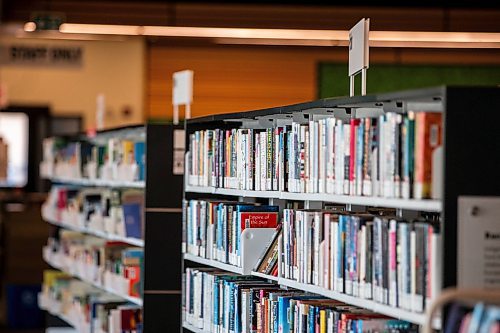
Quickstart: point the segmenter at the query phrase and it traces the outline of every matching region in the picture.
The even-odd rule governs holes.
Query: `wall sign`
[[[82,46],[45,45],[12,44],[2,46],[0,50],[0,62],[4,65],[40,66],[49,67],[82,67],[84,51]]]

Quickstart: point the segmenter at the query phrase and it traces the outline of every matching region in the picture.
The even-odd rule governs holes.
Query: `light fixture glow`
[[[348,46],[349,31],[341,30],[312,30],[288,29],[227,28],[193,27],[158,26],[101,25],[89,24],[77,24],[63,23],[60,28],[60,32],[71,34],[119,35],[134,36],[148,36],[190,38],[214,38],[216,43],[223,44],[277,45],[298,46]],[[500,33],[439,32],[397,31],[370,31],[370,47],[416,47],[439,48],[500,48]]]
[[[36,31],[36,23],[34,22],[26,22],[24,25],[24,31],[27,32],[32,32]]]

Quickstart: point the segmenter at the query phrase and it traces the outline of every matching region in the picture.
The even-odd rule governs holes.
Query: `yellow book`
[[[324,310],[320,310],[320,333],[326,333],[326,310],[322,309]]]
[[[134,142],[129,140],[123,140],[122,142],[123,156],[123,160],[122,162],[129,165],[133,163],[134,161]]]

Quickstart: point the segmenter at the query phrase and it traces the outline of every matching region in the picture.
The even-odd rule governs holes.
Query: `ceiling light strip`
[[[215,38],[217,43],[224,44],[286,45],[313,46],[342,46],[347,45],[348,37],[348,31],[338,30],[317,30],[283,29],[231,28],[189,27],[159,26],[104,25],[94,24],[81,24],[63,23],[60,28],[59,32],[71,34],[91,34],[141,36],[176,37],[199,38]],[[397,31],[370,31],[370,45],[374,47],[407,47],[460,48],[500,48],[500,33],[439,32]],[[28,24],[29,29],[33,27]]]

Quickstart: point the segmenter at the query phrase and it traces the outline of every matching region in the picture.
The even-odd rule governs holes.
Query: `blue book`
[[[145,146],[145,142],[135,142],[134,145],[134,160],[138,167],[138,180],[143,181],[141,180],[145,180],[146,164]]]
[[[312,305],[309,306],[308,323],[308,333],[315,333],[315,315],[317,307]]]
[[[339,215],[338,231],[337,242],[338,240],[337,255],[338,260],[336,269],[337,273],[337,276],[339,280],[337,286],[340,292],[345,292],[344,285],[344,276],[345,254],[345,236],[347,227],[348,217],[347,215]]]
[[[124,216],[125,229],[126,237],[129,237],[141,239],[142,237],[142,208],[141,204],[137,203],[123,203],[122,207]]]
[[[223,209],[224,205],[222,203],[217,206],[216,212],[217,210],[217,226],[216,239],[217,255],[215,259],[220,260],[221,256],[221,252],[223,247],[223,241],[222,243],[223,237]]]

